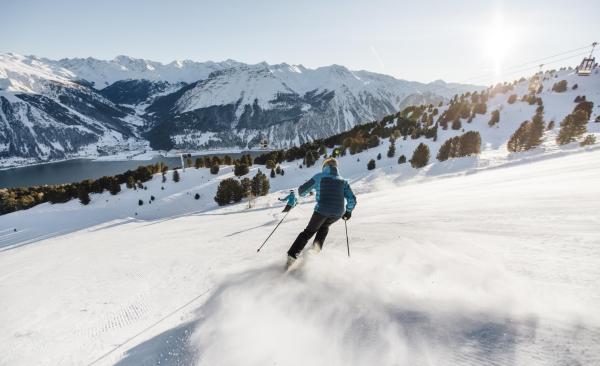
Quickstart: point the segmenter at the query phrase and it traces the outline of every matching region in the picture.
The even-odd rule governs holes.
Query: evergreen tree
[[[565,80],[561,80],[553,85],[552,90],[553,91],[559,93],[563,92],[567,90],[567,81]]]
[[[513,104],[515,103],[517,99],[517,95],[515,94],[513,94],[509,96],[508,101],[507,99],[508,104]]]
[[[268,179],[264,173],[263,173],[259,170],[257,174],[252,178],[252,194],[255,196],[260,196],[268,194],[268,192],[270,188],[270,184]]]
[[[406,159],[405,155],[401,155],[398,160],[398,164],[402,164],[406,163]]]
[[[452,123],[451,129],[452,128],[453,130],[457,130],[461,129],[462,125],[460,119],[455,119]]]
[[[243,188],[240,182],[233,178],[228,178],[221,181],[217,189],[214,199],[220,206],[241,201],[245,193]]]
[[[244,192],[244,197],[246,197],[250,195],[252,191],[252,180],[246,177],[247,178],[242,178],[240,181],[241,184]]]
[[[372,135],[368,138],[367,143],[367,148],[373,148],[379,146],[380,140],[379,142],[379,137],[376,135]]]
[[[421,168],[427,165],[430,157],[430,151],[428,146],[422,143],[420,143],[414,151],[411,160],[411,166],[414,168]]]
[[[121,190],[120,184],[117,181],[114,177],[110,177],[110,182],[109,191],[111,195],[115,195],[119,193]]]
[[[584,146],[591,145],[596,143],[596,139],[594,135],[589,134],[581,141],[580,146]]]
[[[244,163],[239,163],[235,165],[234,166],[234,175],[238,177],[244,176],[245,175],[249,173],[249,169],[247,165]]]
[[[271,178],[275,178],[276,176],[275,170],[273,169],[271,169],[270,176]]]
[[[224,165],[232,165],[232,159],[229,155],[225,155],[223,161]]]
[[[395,140],[391,140],[390,143],[387,153],[387,157],[390,158],[394,157],[395,155],[396,150],[395,147]]]
[[[493,126],[499,122],[500,118],[500,114],[499,110],[493,110],[491,114],[491,118],[488,124],[490,127]]]
[[[177,183],[178,182],[180,181],[180,175],[177,169],[176,168],[173,172],[173,176],[172,177],[173,181]]]
[[[186,161],[186,165],[187,167],[191,167],[193,163],[192,159],[191,158],[187,158]]]
[[[200,196],[199,193],[196,193],[194,197],[196,199],[194,200],[199,200]]]
[[[133,176],[131,176],[131,175],[127,177],[126,187],[129,189],[131,189],[135,188],[135,182]]]
[[[90,197],[88,192],[85,186],[83,185],[79,185],[78,190],[78,196],[79,200],[82,205],[86,205],[90,203]]]
[[[556,139],[557,144],[562,145],[570,143],[575,141],[579,138],[586,132],[589,116],[584,110],[580,109],[568,115],[567,115],[560,125],[561,127],[558,135]]]
[[[138,201],[138,205],[141,206],[143,205],[143,200],[139,199]]]
[[[550,121],[547,127],[547,130],[551,130],[554,129],[555,126],[555,122],[554,121]]]
[[[203,167],[203,160],[199,157],[195,159],[195,168],[198,169]]]
[[[519,127],[511,136],[507,144],[507,148],[510,152],[514,152],[525,151],[525,149],[527,138],[529,121],[524,121]]]
[[[305,167],[310,167],[314,165],[318,157],[314,151],[312,150],[308,150],[306,153],[304,161],[304,164],[307,166]]]
[[[214,175],[217,175],[220,169],[220,168],[219,164],[213,164],[210,168],[210,173]]]
[[[275,169],[276,174],[281,174],[282,170],[280,165],[277,165],[277,167]]]
[[[368,162],[367,167],[367,169],[370,170],[372,170],[376,168],[376,163],[374,159],[372,159]]]
[[[382,156],[381,157],[381,153],[378,153],[377,158],[377,160],[381,160]]]
[[[213,156],[211,160],[211,164],[213,165],[218,164],[216,165],[221,165],[222,163],[221,159],[217,156]]]

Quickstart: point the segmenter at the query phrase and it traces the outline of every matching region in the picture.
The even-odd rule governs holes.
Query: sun
[[[484,31],[482,33],[484,36],[482,42],[484,46],[484,52],[486,57],[491,63],[491,69],[493,70],[495,82],[500,78],[503,68],[505,62],[512,52],[516,38],[516,34],[515,27],[505,22],[501,14],[495,16],[494,20],[484,27]]]

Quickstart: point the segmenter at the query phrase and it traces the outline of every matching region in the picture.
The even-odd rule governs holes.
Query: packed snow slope
[[[251,210],[245,202],[217,209],[212,199],[218,181],[233,175],[229,166],[213,177],[204,169],[185,169],[180,183],[161,183],[159,175],[147,184],[147,190],[125,190],[116,196],[92,195],[91,205],[83,207],[76,201],[55,205],[46,204],[0,217],[2,249],[0,261],[0,365],[307,365],[591,365],[600,363],[600,246],[600,150],[595,147],[540,151],[498,158],[498,153],[434,164],[418,170],[384,157],[375,171],[366,172],[366,160],[387,146],[382,147],[340,159],[341,170],[357,192],[358,205],[348,225],[351,257],[347,257],[343,222],[334,224],[321,254],[306,252],[299,269],[286,275],[282,272],[287,248],[306,224],[314,205],[313,198],[302,199],[259,254],[256,249],[282,216],[279,197],[317,172],[318,168],[300,169],[296,163],[283,164],[286,174],[271,180],[273,194],[259,198]]]

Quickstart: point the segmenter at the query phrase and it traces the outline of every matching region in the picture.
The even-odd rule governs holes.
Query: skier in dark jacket
[[[290,190],[290,192],[286,197],[277,199],[280,201],[287,201],[286,205],[282,212],[287,212],[291,210],[297,203],[297,198],[296,198],[294,190]]]
[[[322,168],[322,172],[315,175],[309,180],[300,186],[298,190],[300,196],[305,196],[314,189],[316,192],[316,205],[312,216],[306,228],[298,236],[288,251],[288,257],[286,268],[290,267],[312,236],[316,234],[313,245],[316,250],[321,250],[322,247],[329,230],[329,226],[337,221],[341,218],[347,220],[351,218],[351,214],[356,204],[356,199],[347,181],[338,174],[338,163],[336,159],[332,158],[328,158],[323,163]]]

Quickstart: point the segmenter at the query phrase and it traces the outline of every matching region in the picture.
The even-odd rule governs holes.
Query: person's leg
[[[288,251],[288,255],[295,258],[302,250],[308,241],[319,229],[327,219],[327,217],[323,216],[316,212],[314,212],[306,228],[298,236]]]
[[[288,205],[286,205],[282,212],[287,212],[291,210],[292,206]]]
[[[323,246],[324,241],[328,233],[330,225],[334,223],[339,219],[335,218],[327,218],[317,231],[313,244],[315,247],[316,245],[318,250],[321,250]]]

